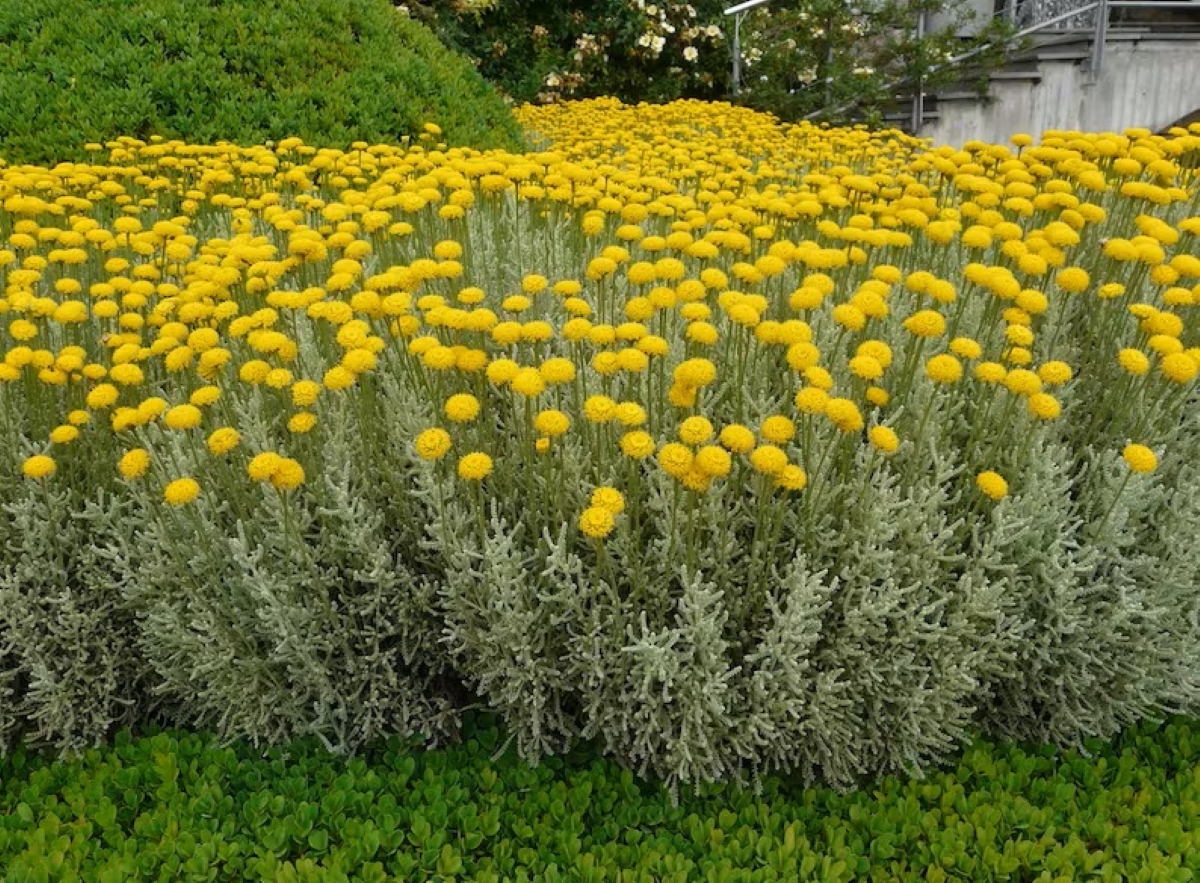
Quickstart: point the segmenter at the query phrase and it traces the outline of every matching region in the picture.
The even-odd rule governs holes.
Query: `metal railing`
[[[1087,31],[1091,32],[1090,43],[1089,80],[1094,83],[1102,71],[1112,9],[1124,8],[1145,9],[1182,9],[1200,11],[1200,0],[1091,0],[1082,4],[1076,0],[1010,0],[995,14],[995,18],[1004,18],[1016,25],[1025,25],[1001,41],[987,43],[952,57],[928,69],[927,73],[940,73],[993,50],[1007,51],[1023,43],[1026,39],[1040,33],[1056,31]],[[742,62],[740,40],[740,24],[746,12],[764,5],[771,0],[747,0],[724,10],[725,16],[734,15],[732,89],[734,96],[740,92]],[[885,91],[893,91],[905,86],[917,86],[913,101],[912,128],[918,134],[923,121],[926,94],[922,88],[920,79],[902,78],[885,85]],[[811,120],[826,115],[843,113],[854,108],[862,99],[856,99],[837,106],[828,106],[807,115],[804,119]],[[917,23],[916,35],[919,39],[924,33],[925,20],[923,15]]]

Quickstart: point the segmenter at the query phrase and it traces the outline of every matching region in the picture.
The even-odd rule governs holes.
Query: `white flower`
[[[652,50],[656,55],[662,52],[665,45],[665,38],[658,36],[654,36],[651,42],[651,46]]]
[[[658,7],[655,5],[652,5],[645,7],[646,14],[650,16],[654,16],[658,14]]]
[[[723,36],[720,28],[715,25],[709,25],[704,30],[707,36],[712,39],[717,39]]]
[[[640,36],[637,42],[637,45],[644,48],[650,46],[653,36],[647,33]]]
[[[694,62],[698,57],[698,50],[692,46],[688,46],[683,51],[683,57],[690,62]]]

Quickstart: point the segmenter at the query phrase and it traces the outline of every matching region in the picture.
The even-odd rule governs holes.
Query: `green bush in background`
[[[206,144],[223,140],[246,144],[297,136],[312,144],[344,147],[355,141],[392,142],[418,134],[426,121],[440,126],[448,143],[481,147],[519,146],[521,134],[506,105],[468,64],[442,45],[426,28],[396,12],[386,0],[45,0],[34,5],[24,0],[0,0],[0,156],[9,161],[51,163],[79,156],[86,142],[102,142],[120,135],[168,137]]]

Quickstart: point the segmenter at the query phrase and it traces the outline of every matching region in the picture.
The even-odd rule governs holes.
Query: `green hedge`
[[[207,143],[224,140],[248,144],[295,135],[312,144],[344,147],[357,140],[394,143],[404,135],[418,135],[424,122],[438,123],[449,143],[513,147],[521,142],[520,131],[503,102],[466,61],[445,48],[426,28],[395,11],[386,0],[49,0],[32,5],[25,0],[0,0],[0,155],[11,161],[51,163],[76,157],[85,143],[106,141],[120,135],[169,137]]]
[[[1089,742],[1090,756],[976,742],[954,769],[920,780],[883,779],[869,793],[800,788],[776,777],[763,778],[759,794],[733,785],[707,786],[675,803],[661,788],[638,784],[631,774],[585,750],[530,768],[502,749],[500,733],[489,726],[475,726],[464,743],[448,749],[426,751],[393,740],[363,759],[338,759],[305,742],[259,754],[247,746],[221,747],[207,736],[171,731],[131,740],[129,736],[68,764],[20,750],[0,764],[0,861],[9,881],[158,879],[163,880],[380,881],[388,879],[710,881],[759,880],[1071,880],[1185,881],[1200,870],[1200,722],[1180,721],[1128,730],[1113,744]]]

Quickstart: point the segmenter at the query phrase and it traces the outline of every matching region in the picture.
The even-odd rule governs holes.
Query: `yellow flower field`
[[[778,599],[764,588],[805,555],[809,571],[852,582],[854,541],[890,523],[879,549],[910,547],[912,568],[943,555],[956,586],[968,585],[967,562],[1026,541],[1001,526],[1059,506],[1081,548],[1115,549],[1174,510],[1189,525],[1197,520],[1196,374],[1200,371],[1200,132],[1014,135],[1010,143],[935,148],[899,133],[793,125],[734,106],[690,102],[634,107],[602,99],[518,110],[538,149],[522,155],[444,147],[432,122],[419,143],[327,149],[290,140],[254,147],[131,140],[95,146],[90,164],[0,168],[0,418],[7,454],[0,494],[69,509],[105,493],[132,500],[150,539],[191,555],[208,530],[253,531],[279,545],[279,566],[315,567],[322,514],[360,494],[377,498],[404,541],[423,569],[473,575],[446,604],[448,652],[479,660],[464,676],[486,693],[496,687],[510,644],[530,624],[480,642],[498,565],[509,546],[526,549],[510,570],[594,586],[593,603],[618,605],[612,640],[630,648],[686,610],[697,578],[723,592],[729,630],[764,627]],[[675,756],[592,721],[630,756],[682,777],[723,774],[734,761]],[[584,624],[590,614],[530,587],[528,615]],[[554,749],[562,712],[520,733],[527,752]],[[858,758],[813,761],[836,771],[909,762],[875,749]],[[662,647],[645,645],[646,677],[667,678]],[[862,592],[902,579],[883,563]],[[932,737],[910,756],[936,755],[942,742]],[[527,700],[506,692],[499,707],[517,709]],[[938,528],[920,521],[925,511],[944,513]],[[733,655],[749,666],[753,641]]]
[[[1063,410],[1056,392],[1084,366],[1120,385],[1139,442],[1157,443],[1149,426],[1159,403],[1182,399],[1200,365],[1192,308],[1200,298],[1195,173],[1178,161],[1200,147],[1196,134],[1087,136],[1071,132],[935,151],[902,134],[789,126],[738,108],[687,104],[635,109],[599,101],[522,110],[522,122],[546,140],[544,151],[523,155],[438,149],[432,124],[427,142],[407,149],[359,144],[344,152],[289,142],[252,149],[127,140],[97,148],[95,165],[3,169],[4,395],[10,414],[26,410],[26,474],[38,478],[86,455],[90,474],[120,470],[127,478],[169,482],[212,468],[198,443],[181,459],[152,448],[164,429],[204,438],[211,457],[245,463],[246,478],[289,490],[304,482],[302,435],[320,434],[320,398],[356,394],[377,372],[404,376],[436,429],[412,441],[425,459],[452,458],[465,481],[487,478],[495,459],[515,475],[566,454],[567,438],[576,438],[597,482],[630,478],[628,460],[650,459],[694,493],[753,471],[798,491],[844,447],[817,443],[825,423],[890,457],[922,445],[939,397],[965,399],[971,412],[1001,410],[1015,440]],[[246,450],[229,402],[252,395],[271,413],[274,451]],[[974,467],[1008,466],[1007,484],[980,480],[993,498],[1021,477],[999,438],[976,432],[965,452]],[[1058,359],[1068,312],[1087,313],[1090,338]],[[915,387],[947,387],[914,410]],[[896,431],[858,435],[867,423]]]

